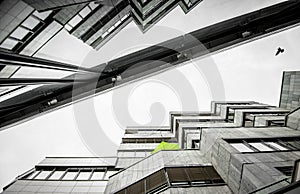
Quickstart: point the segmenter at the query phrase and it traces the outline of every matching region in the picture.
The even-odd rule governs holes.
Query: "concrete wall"
[[[283,79],[281,93],[280,103],[280,107],[292,110],[300,106],[300,71],[288,71],[283,73]]]
[[[300,108],[297,109],[293,112],[288,115],[286,120],[286,124],[288,128],[289,127],[296,130],[300,130]]]
[[[200,149],[201,153],[206,151],[211,154],[207,154],[208,160],[211,156],[211,161],[216,170],[234,193],[248,193],[267,185],[283,179],[288,178],[275,168],[281,166],[292,166],[296,159],[300,158],[300,151],[277,152],[259,153],[241,153],[224,140],[221,138],[247,138],[252,137],[261,138],[266,137],[295,136],[300,135],[299,132],[288,128],[280,127],[270,128],[248,128],[224,129],[208,129],[202,133],[201,145]],[[287,182],[282,182],[276,186],[281,187],[287,184]],[[207,142],[211,142],[215,141],[211,148],[208,147]]]

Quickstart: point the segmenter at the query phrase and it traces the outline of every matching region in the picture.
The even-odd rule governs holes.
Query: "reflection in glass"
[[[91,174],[91,171],[81,171],[78,176],[77,179],[78,180],[88,180]]]
[[[104,171],[94,171],[92,176],[91,179],[92,180],[102,180],[104,175]]]
[[[22,24],[24,26],[30,29],[32,29],[37,26],[38,23],[39,25],[39,20],[35,19],[35,18],[31,16],[27,18]]]
[[[84,19],[91,11],[89,7],[87,5],[86,7],[82,9],[79,13]]]
[[[249,143],[250,145],[254,147],[260,151],[273,151],[273,149],[261,143]]]
[[[288,150],[288,149],[274,142],[266,142],[266,144],[267,144],[274,147],[275,148],[279,149],[280,150]]]
[[[49,176],[52,171],[43,171],[37,175],[34,179],[45,179]]]
[[[70,25],[73,27],[74,27],[83,19],[79,16],[77,15],[71,19],[68,23]]]
[[[66,171],[55,171],[49,178],[49,180],[59,180],[64,173]]]
[[[21,40],[27,35],[29,31],[21,27],[18,27],[10,36],[18,39]]]
[[[74,180],[76,176],[78,173],[79,172],[76,172],[68,171],[62,179],[63,180]]]
[[[231,143],[231,147],[232,146],[240,152],[254,152],[254,151],[242,143]]]

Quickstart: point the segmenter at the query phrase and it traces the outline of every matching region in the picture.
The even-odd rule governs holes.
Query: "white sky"
[[[298,53],[300,36],[300,28],[297,27],[254,42],[239,46],[204,59],[200,59],[172,70],[150,77],[102,94],[95,97],[38,117],[0,132],[0,187],[5,186],[18,175],[31,168],[46,156],[73,156],[114,155],[123,134],[123,130],[126,126],[139,125],[168,125],[168,111],[182,110],[187,111],[209,110],[212,98],[219,100],[253,100],[273,105],[278,105],[280,90],[282,71],[287,70],[300,70],[299,65],[300,57]],[[238,15],[281,1],[259,0],[212,0],[203,2],[186,16],[179,7],[174,10],[144,35],[131,23],[99,51],[95,51],[75,38],[63,31],[56,37],[43,49],[39,55],[45,57],[87,66],[92,66],[133,51],[217,22]],[[285,49],[284,53],[276,57],[274,56],[278,46]],[[222,82],[217,82],[217,87],[212,88],[209,84],[217,79]],[[215,94],[216,90],[221,92],[223,87],[225,95]],[[215,71],[210,71],[209,67],[215,67]]]

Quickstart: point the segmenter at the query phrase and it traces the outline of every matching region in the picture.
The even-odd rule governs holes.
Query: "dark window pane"
[[[207,175],[209,176],[210,180],[214,180],[212,181],[218,180],[222,180],[222,179],[213,167],[212,166],[210,167],[205,167],[204,170],[205,170]]]
[[[154,189],[161,187],[163,185],[167,184],[166,176],[165,175],[164,170],[161,170],[153,174],[146,178],[146,192],[148,192]]]
[[[285,175],[287,176],[291,176],[293,171],[293,166],[285,166],[281,167],[274,167]]]
[[[300,149],[300,146],[299,142],[295,141],[288,141],[287,143],[297,149]]]
[[[143,194],[145,193],[144,180],[143,180],[141,181],[140,181],[130,186],[126,189],[126,193],[130,194],[132,193],[139,194]]]
[[[125,192],[126,194],[125,189],[122,190],[118,192],[115,193],[117,194],[125,194]]]
[[[189,181],[188,177],[185,171],[185,168],[167,168],[166,171],[167,169],[168,176],[170,180],[171,184],[173,182],[185,182]]]
[[[209,178],[204,170],[204,168],[202,167],[193,167],[191,168],[187,168],[186,170],[188,174],[189,178],[190,176],[191,181],[196,181],[205,180],[209,179]]]

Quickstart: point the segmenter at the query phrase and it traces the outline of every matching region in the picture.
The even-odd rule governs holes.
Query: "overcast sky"
[[[169,111],[181,110],[186,111],[209,111],[211,100],[252,100],[278,106],[282,74],[283,70],[300,70],[299,65],[300,58],[299,53],[300,27],[292,29],[213,55],[203,59],[199,59],[179,67],[118,88],[53,112],[40,116],[29,121],[0,132],[0,187],[5,186],[18,175],[28,170],[47,156],[97,156],[101,155],[110,156],[114,155],[123,134],[123,130],[126,126],[139,125],[151,125],[164,126],[168,125],[168,117]],[[281,1],[259,0],[211,0],[203,2],[186,16],[179,7],[170,13],[145,34],[141,33],[132,22],[99,51],[95,51],[74,37],[63,31],[41,50],[40,56],[82,65],[88,67],[98,64],[133,51],[220,21]],[[279,46],[285,49],[284,53],[276,57],[274,55]]]

